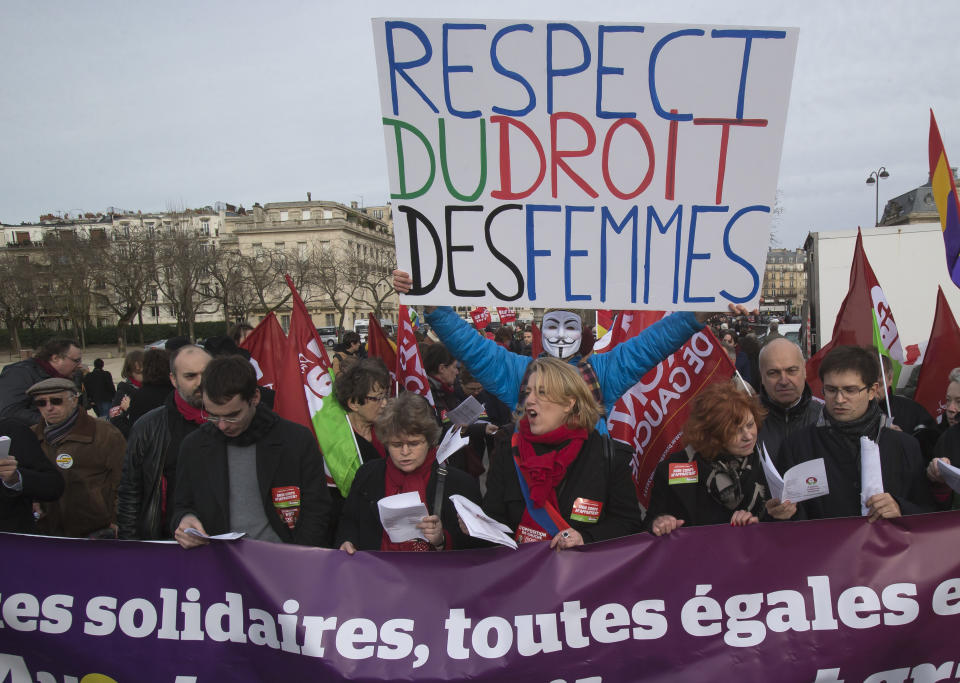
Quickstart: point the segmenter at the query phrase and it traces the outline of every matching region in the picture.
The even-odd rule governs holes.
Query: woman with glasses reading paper
[[[550,540],[551,547],[560,550],[592,542],[611,539],[640,531],[642,519],[630,469],[629,455],[615,447],[609,437],[599,434],[594,427],[603,409],[575,366],[554,358],[540,358],[531,362],[520,391],[522,413],[511,436],[509,428],[501,430],[497,437],[498,446],[491,460],[483,509],[490,516],[514,530],[518,543]]]
[[[456,549],[477,545],[459,529],[456,511],[448,496],[458,494],[478,504],[480,500],[479,486],[473,478],[456,468],[449,468],[444,478],[441,510],[434,509],[439,476],[436,460],[436,449],[441,431],[436,422],[434,411],[424,398],[412,392],[406,392],[388,402],[376,419],[374,428],[379,439],[386,445],[388,458],[366,461],[356,473],[342,512],[337,535],[337,546],[351,555],[358,550],[408,551],[430,551]],[[421,535],[419,539],[399,543],[391,541],[380,520],[378,502],[384,497],[415,491],[430,513],[416,525]]]

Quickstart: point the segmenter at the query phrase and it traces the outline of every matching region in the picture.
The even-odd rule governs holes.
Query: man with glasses
[[[189,344],[178,348],[170,355],[170,378],[175,390],[169,394],[163,405],[148,412],[138,419],[131,429],[118,496],[119,538],[147,540],[170,538],[168,519],[173,508],[178,457],[183,440],[205,422],[203,415],[202,393],[200,387],[202,374],[212,356],[200,346]]]
[[[116,496],[124,459],[125,441],[121,432],[107,421],[93,418],[80,406],[77,388],[71,380],[63,378],[48,378],[29,387],[26,391],[42,418],[42,422],[32,427],[46,456],[60,471],[65,483],[64,494],[56,501],[41,503],[42,514],[38,526],[40,533],[57,536],[111,538],[116,536]]]
[[[800,347],[788,339],[780,337],[765,344],[759,353],[759,367],[761,380],[760,399],[767,411],[767,415],[758,434],[758,441],[764,445],[771,457],[775,456],[785,438],[793,432],[819,422],[823,408],[823,402],[814,397],[806,381],[805,361]]]
[[[51,339],[46,342],[32,358],[9,365],[0,372],[0,418],[7,417],[16,419],[28,425],[34,425],[41,422],[40,412],[35,408],[26,392],[29,387],[47,378],[61,378],[73,381],[75,373],[82,365],[82,351],[72,339]]]
[[[208,543],[207,539],[193,534],[216,535],[234,531],[258,540],[319,546],[327,542],[331,500],[326,485],[323,462],[313,433],[307,428],[281,418],[261,404],[254,368],[240,355],[212,359],[204,370],[201,383],[205,424],[184,439],[178,458],[175,503],[171,524],[175,540],[186,549]]]
[[[883,492],[874,494],[865,501],[870,523],[882,518],[893,518],[932,510],[933,502],[924,472],[924,464],[916,439],[890,427],[878,403],[880,371],[876,351],[852,346],[838,346],[825,356],[819,371],[824,390],[825,402],[824,411],[818,423],[800,430],[787,437],[774,461],[781,473],[799,463],[823,457],[829,491],[827,495],[798,503],[798,517],[813,519],[856,516],[861,514],[861,439],[865,437],[879,447]]]

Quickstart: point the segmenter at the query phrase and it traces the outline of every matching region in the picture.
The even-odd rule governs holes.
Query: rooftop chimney
[[[308,202],[312,201],[311,194],[311,192],[307,192],[307,200]]]

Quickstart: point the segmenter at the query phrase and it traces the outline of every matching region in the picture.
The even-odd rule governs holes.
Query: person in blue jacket
[[[543,324],[543,347],[547,353],[576,365],[596,398],[609,414],[621,396],[651,369],[673,353],[693,335],[703,329],[703,322],[709,314],[686,312],[673,313],[647,328],[637,336],[620,344],[604,354],[591,354],[588,359],[581,359],[576,352],[580,344],[580,319],[576,314],[560,310],[545,314]],[[509,406],[517,406],[519,394],[531,357],[514,353],[481,336],[450,307],[427,308],[425,320],[436,333],[440,340],[487,390]],[[401,293],[408,292],[413,282],[406,271],[394,270],[394,288]],[[744,306],[731,304],[730,309],[735,314],[748,314]],[[607,433],[605,414],[598,422],[597,429],[603,434]]]

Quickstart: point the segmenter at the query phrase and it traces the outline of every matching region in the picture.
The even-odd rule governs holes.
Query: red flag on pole
[[[653,475],[657,465],[668,455],[678,450],[683,427],[689,416],[691,400],[705,387],[715,382],[728,380],[734,376],[735,367],[709,327],[705,327],[673,354],[651,370],[618,400],[607,421],[609,436],[628,445],[634,452],[631,467],[640,503],[645,507],[649,504]]]
[[[920,369],[914,398],[933,416],[939,418],[944,409],[944,401],[948,383],[948,376],[951,370],[960,366],[960,328],[940,287],[938,293],[934,319],[923,362]]]
[[[368,357],[378,358],[384,362],[391,375],[391,386],[389,390],[391,395],[395,394],[397,359],[396,347],[387,337],[375,316],[371,313],[369,319],[367,346]]]
[[[608,311],[613,316],[606,333],[594,344],[593,353],[602,353],[608,351],[618,344],[637,335],[647,327],[661,319],[666,314],[662,311],[656,311],[647,310],[643,311]]]
[[[512,309],[504,307],[497,307],[498,316],[500,321],[504,325],[512,323],[516,321],[516,314]]]
[[[830,342],[824,346],[806,362],[807,381],[816,396],[822,397],[822,386],[818,375],[819,367],[827,353],[835,346],[849,345],[864,346],[876,346],[881,354],[890,356],[894,362],[895,376],[899,373],[899,364],[905,360],[897,328],[889,306],[864,250],[862,234],[858,231],[851,268],[848,292],[839,309]]]
[[[284,418],[296,422],[314,430],[312,418],[322,407],[322,398],[330,394],[332,386],[329,371],[330,363],[325,350],[310,316],[291,279],[287,274],[286,280],[292,294],[293,306],[286,350],[278,380],[275,402],[275,412]]]
[[[407,306],[400,304],[397,343],[397,360],[396,373],[399,383],[408,391],[412,391],[425,397],[431,406],[435,405],[428,379],[421,360],[416,338],[407,311]]]
[[[239,346],[251,353],[251,362],[254,366],[257,373],[258,385],[267,388],[275,388],[286,349],[287,339],[274,313],[270,312],[247,336]]]
[[[483,331],[491,321],[491,317],[489,311],[484,307],[479,307],[470,312],[470,315],[477,330]]]

